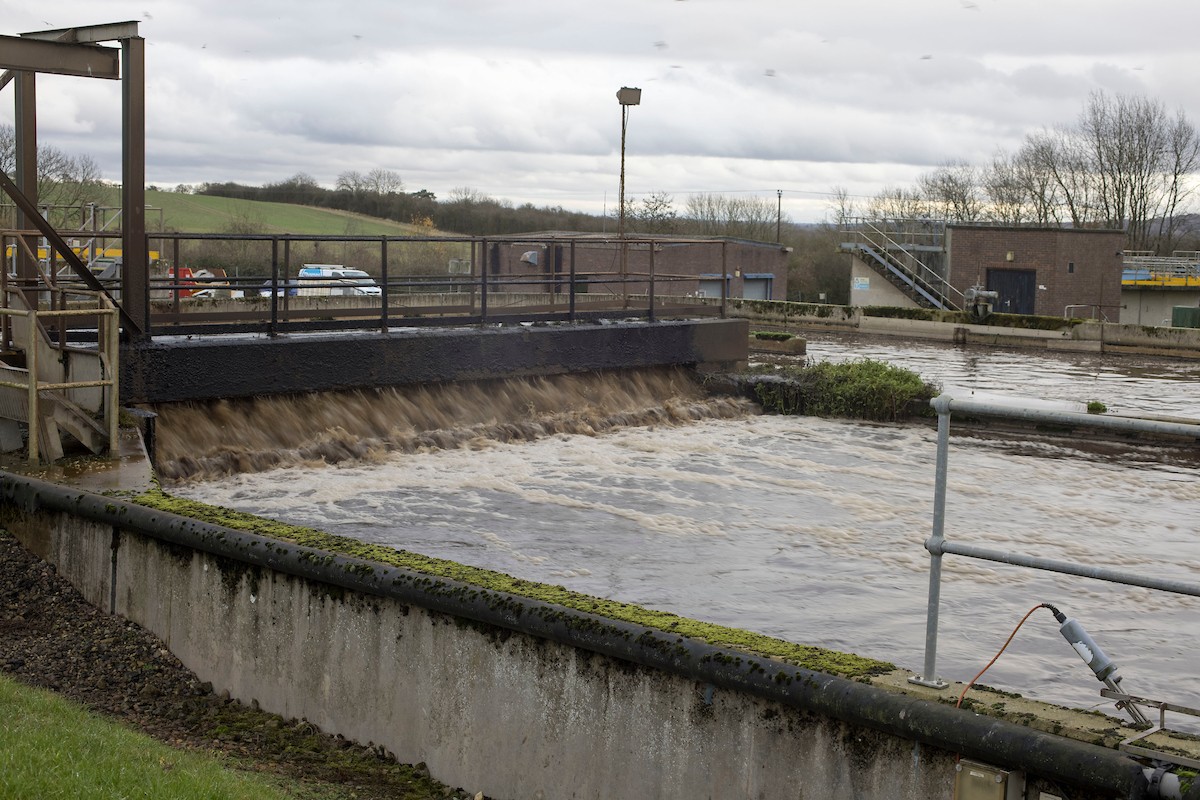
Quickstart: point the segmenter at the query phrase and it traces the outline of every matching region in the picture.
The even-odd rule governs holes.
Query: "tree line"
[[[1200,166],[1200,134],[1181,109],[1171,113],[1161,102],[1141,97],[1093,92],[1074,123],[1029,133],[1015,152],[998,151],[988,165],[951,162],[920,176],[913,187],[888,187],[857,209],[843,188],[835,190],[835,217],[844,220],[860,215],[884,223],[933,218],[952,222],[1113,229],[1127,232],[1127,249],[1167,255],[1183,247],[1197,248],[1195,217],[1187,211],[1196,189],[1196,174]]]

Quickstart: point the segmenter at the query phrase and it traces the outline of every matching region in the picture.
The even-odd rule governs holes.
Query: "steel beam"
[[[121,22],[21,33],[21,38],[46,41],[57,41],[84,44],[91,44],[110,41],[118,41],[138,36],[138,22],[134,21]]]
[[[43,73],[110,79],[120,79],[120,52],[116,49],[87,44],[66,43],[0,35],[0,68]]]
[[[16,78],[14,94],[15,106],[15,130],[16,136],[14,181],[19,190],[28,199],[31,212],[18,205],[16,227],[21,230],[31,230],[40,218],[37,208],[38,200],[36,100],[36,73],[21,71],[14,74]],[[37,277],[36,256],[38,250],[36,237],[29,235],[21,237],[25,245],[16,259],[15,272],[20,278],[32,280]]]

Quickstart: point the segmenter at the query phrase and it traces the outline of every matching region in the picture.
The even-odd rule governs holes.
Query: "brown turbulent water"
[[[351,461],[380,462],[392,454],[476,446],[486,443],[528,441],[561,434],[590,436],[630,426],[675,425],[705,419],[730,419],[756,412],[753,403],[731,397],[708,397],[690,373],[678,368],[526,378],[291,396],[264,397],[204,403],[184,403],[159,406],[157,456],[159,475],[168,482],[208,479],[298,465],[313,466]]]
[[[708,399],[686,374],[667,372],[501,382],[164,410],[163,439],[175,477],[225,475],[217,480],[185,480],[172,489],[181,495],[358,538],[785,638],[889,659],[913,669],[922,663],[929,558],[922,545],[930,530],[935,435],[932,428],[762,415],[743,402]],[[1120,454],[1082,450],[1072,441],[980,439],[955,426],[946,522],[949,537],[997,548],[1200,582],[1200,466],[1166,458],[1151,444]],[[1021,615],[1037,602],[1052,602],[1082,621],[1123,670],[1130,692],[1200,706],[1195,678],[1200,600],[960,558],[945,563],[938,664],[941,676],[966,681],[991,657]],[[809,354],[835,361],[867,355],[911,368],[955,391],[1025,395],[1079,403],[1098,398],[1116,410],[1200,417],[1200,363],[813,338]],[[1033,617],[984,682],[1045,700],[1112,710],[1098,695],[1099,684],[1057,633],[1051,616]]]

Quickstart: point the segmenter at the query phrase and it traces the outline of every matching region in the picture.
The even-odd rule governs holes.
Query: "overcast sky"
[[[0,1],[0,34],[136,19],[147,42],[147,180],[161,187],[209,181],[263,184],[306,172],[330,187],[343,171],[385,168],[399,173],[407,190],[428,189],[444,199],[455,187],[469,187],[500,199],[613,214],[618,190],[621,115],[615,92],[622,85],[642,88],[642,105],[631,108],[627,136],[627,195],[668,192],[681,208],[691,192],[753,194],[773,201],[781,188],[785,213],[798,222],[825,218],[834,186],[866,197],[886,186],[910,185],[918,174],[952,161],[986,164],[998,149],[1015,150],[1026,133],[1075,120],[1092,90],[1147,96],[1200,121],[1200,59],[1194,43],[1200,6],[1190,0],[851,0],[819,3],[795,0],[368,0],[339,4],[298,0]],[[120,179],[120,93],[115,82],[43,75],[37,80],[40,141],[95,158],[107,179]],[[0,97],[0,122],[12,122],[12,86]]]

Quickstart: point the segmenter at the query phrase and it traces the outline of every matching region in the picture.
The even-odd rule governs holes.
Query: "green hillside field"
[[[424,236],[441,234],[433,229],[336,210],[288,204],[244,200],[212,196],[148,190],[146,194],[146,229],[151,232],[162,231],[189,233],[242,233],[324,235],[363,235]],[[99,200],[102,205],[116,207],[120,205],[119,190],[114,187],[106,190],[106,195]]]

